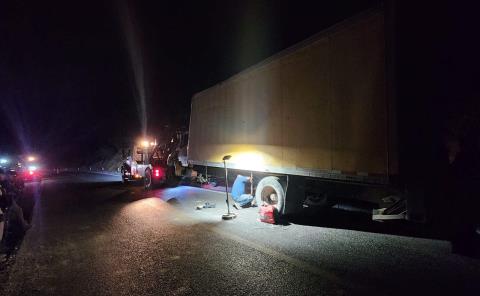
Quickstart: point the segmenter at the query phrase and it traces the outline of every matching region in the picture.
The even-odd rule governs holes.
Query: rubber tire
[[[175,168],[172,166],[167,166],[166,175],[165,186],[170,187],[176,187],[178,186],[180,182],[180,178],[176,176],[175,175]]]
[[[255,195],[256,202],[260,207],[263,203],[262,196],[262,192],[266,187],[270,187],[276,192],[278,200],[277,204],[275,206],[279,214],[282,215],[284,214],[285,202],[286,198],[285,192],[283,187],[280,183],[278,177],[268,176],[261,179],[256,188]]]
[[[145,171],[144,184],[144,188],[145,190],[149,190],[152,189],[152,176],[151,171],[150,169],[146,169]]]

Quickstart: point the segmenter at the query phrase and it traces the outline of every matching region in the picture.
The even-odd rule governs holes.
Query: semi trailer
[[[248,68],[224,81],[193,95],[191,103],[188,149],[188,162],[200,171],[211,172],[222,169],[226,166],[239,174],[254,175],[255,196],[258,203],[273,204],[281,215],[293,214],[311,205],[327,207],[347,201],[361,201],[373,205],[372,218],[377,220],[402,219],[423,222],[441,201],[442,185],[442,168],[448,165],[448,157],[442,159],[443,144],[436,141],[437,119],[441,118],[431,106],[433,89],[428,79],[418,80],[420,75],[427,72],[423,60],[429,53],[414,50],[417,44],[403,42],[404,51],[400,55],[396,42],[411,39],[421,46],[424,33],[422,28],[402,20],[409,32],[400,32],[394,25],[395,13],[389,8],[380,7],[369,10],[337,24]],[[227,155],[231,156],[227,162],[221,160]]]
[[[192,99],[188,151],[189,162],[195,166],[223,167],[222,157],[226,155],[232,156],[228,163],[228,168],[260,174],[261,178],[256,184],[256,197],[259,202],[273,203],[282,215],[301,209],[306,199],[305,189],[311,187],[306,184],[316,180],[325,185],[325,191],[318,190],[316,195],[331,199],[337,194],[333,188],[347,187],[346,182],[357,185],[370,185],[376,188],[388,185],[398,173],[398,162],[396,150],[395,113],[393,98],[388,89],[387,60],[384,13],[381,9],[369,11],[338,24],[251,67],[227,80],[194,95]],[[371,198],[369,194],[361,194],[355,189],[355,194]],[[370,186],[363,186],[363,191]],[[273,201],[270,196],[276,196]]]

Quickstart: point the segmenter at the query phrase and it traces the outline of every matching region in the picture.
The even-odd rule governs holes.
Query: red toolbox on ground
[[[275,214],[276,208],[272,205],[261,205],[259,211],[260,221],[266,223],[275,224]]]

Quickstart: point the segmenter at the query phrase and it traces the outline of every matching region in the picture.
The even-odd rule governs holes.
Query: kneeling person
[[[246,184],[252,181],[250,177],[245,176],[241,175],[237,175],[237,176],[232,187],[231,194],[232,197],[235,202],[234,205],[235,208],[238,209],[241,207],[245,207],[254,206],[255,204],[255,197],[251,194],[246,194],[246,189],[245,191]]]

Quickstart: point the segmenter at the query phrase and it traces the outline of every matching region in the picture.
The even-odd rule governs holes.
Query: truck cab
[[[150,189],[155,185],[163,184],[166,179],[166,166],[165,145],[159,145],[153,142],[146,145],[138,145],[129,150],[127,154],[124,154],[124,161],[121,168],[122,180],[125,184],[130,181],[143,181],[145,189]]]

